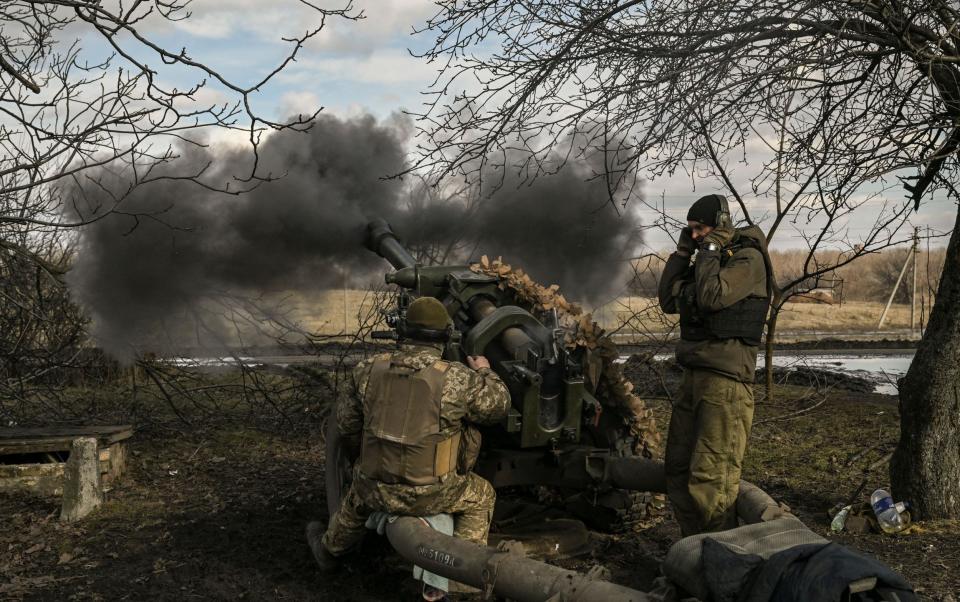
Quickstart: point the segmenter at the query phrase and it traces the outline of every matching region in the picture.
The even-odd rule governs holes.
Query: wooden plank
[[[22,454],[46,452],[65,452],[69,451],[72,439],[50,439],[48,440],[29,442],[21,442],[9,445],[5,442],[0,442],[0,456],[8,454]]]
[[[109,449],[110,470],[107,475],[107,482],[111,482],[120,477],[125,468],[126,452],[126,445],[122,442],[116,442],[111,445]]]
[[[43,476],[62,476],[64,463],[59,463],[27,464],[5,465],[0,465],[0,479]]]
[[[65,462],[45,463],[0,465],[0,492],[17,490],[24,491],[31,491],[44,495],[60,495],[62,491]],[[103,458],[102,454],[99,461],[102,483],[106,485],[120,476],[123,468],[122,462],[118,464],[111,460],[124,456],[123,452],[115,452],[112,457]],[[110,450],[98,450],[102,453]],[[121,447],[123,444],[114,444]]]
[[[79,437],[96,437],[102,446],[106,447],[113,443],[125,440],[132,436],[134,431],[132,425],[53,427],[34,427],[0,428],[0,455],[7,454],[47,452],[54,451],[68,451],[73,440]]]
[[[62,476],[65,462],[58,462],[56,463],[16,464],[4,465],[0,463],[0,480],[7,479],[14,479],[24,477],[47,476]],[[112,467],[110,463],[100,460],[100,470],[102,474],[110,474]]]
[[[7,465],[0,465],[0,491],[30,491],[45,495],[58,495],[62,494],[64,467],[66,463],[51,463],[47,464]]]
[[[0,440],[46,437],[81,436],[111,436],[129,431],[126,437],[132,436],[133,426],[129,425],[55,425],[43,427],[14,427],[0,428]]]

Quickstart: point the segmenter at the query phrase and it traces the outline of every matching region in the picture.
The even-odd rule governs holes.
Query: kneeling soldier
[[[467,357],[469,366],[441,359],[444,342],[452,330],[452,322],[443,305],[435,299],[426,297],[415,300],[407,309],[405,337],[398,350],[363,361],[353,370],[354,394],[337,407],[337,426],[341,437],[360,441],[360,456],[354,468],[354,479],[324,534],[321,522],[309,523],[306,534],[318,565],[325,571],[336,567],[337,558],[351,551],[363,537],[367,518],[376,510],[396,515],[423,516],[448,513],[454,516],[454,536],[485,545],[494,507],[495,493],[489,482],[470,471],[479,449],[479,433],[471,424],[492,424],[505,417],[510,405],[509,391],[484,356]]]

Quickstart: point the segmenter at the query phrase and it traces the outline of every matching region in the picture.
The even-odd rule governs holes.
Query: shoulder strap
[[[771,260],[768,254],[759,242],[754,239],[749,237],[741,236],[738,240],[738,244],[734,247],[749,248],[757,250],[760,254],[764,263],[766,278],[766,284],[767,296],[768,302],[773,296],[773,282],[774,274]],[[740,249],[733,248],[733,253]]]
[[[449,437],[438,442],[436,448],[434,474],[440,476],[456,470],[459,454],[462,431],[458,430]],[[450,363],[439,359],[431,366],[422,371],[421,376],[429,385],[435,396],[435,402],[438,408],[442,408],[443,385],[445,380],[446,374],[450,367]]]
[[[423,369],[420,375],[428,384],[437,397],[436,401],[440,401],[439,397],[442,393],[442,388],[446,373],[449,368],[449,363],[441,360],[439,360],[432,365]]]

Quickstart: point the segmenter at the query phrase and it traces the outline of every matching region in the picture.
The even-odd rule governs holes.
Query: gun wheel
[[[649,493],[614,489],[603,492],[579,492],[565,499],[565,510],[596,530],[609,533],[618,533],[630,531],[650,524],[654,518],[650,510],[655,497]]]
[[[616,533],[628,531],[641,526],[649,525],[655,517],[652,511],[657,505],[656,495],[650,493],[617,489],[610,489],[603,491],[567,491],[563,498],[563,505],[568,512],[582,520],[592,528],[603,532]],[[638,455],[635,450],[636,438],[620,414],[613,408],[606,408],[598,424],[583,431],[584,442],[595,447],[609,449],[617,456],[629,456]]]
[[[325,428],[325,488],[328,511],[331,516],[339,509],[343,496],[346,492],[352,479],[352,465],[348,457],[341,437],[337,428],[336,412],[330,412]]]

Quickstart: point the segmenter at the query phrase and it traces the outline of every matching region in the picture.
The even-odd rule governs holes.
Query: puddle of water
[[[914,354],[886,354],[876,355],[838,352],[834,354],[779,354],[774,356],[774,366],[787,368],[810,367],[860,377],[874,383],[876,392],[891,395],[897,395],[896,380],[905,375]],[[171,358],[168,362],[180,366],[203,367],[234,367],[238,365],[251,366],[269,365],[286,366],[293,362],[291,356],[261,357],[239,357]],[[672,358],[673,353],[657,354],[654,359],[661,360]],[[758,366],[763,367],[764,357],[761,353],[758,357]],[[624,362],[629,356],[625,355],[617,359],[618,363]]]
[[[835,355],[792,355],[774,356],[774,365],[781,367],[806,367],[817,368],[864,378],[874,383],[876,392],[891,395],[897,395],[896,380],[905,375],[914,355],[882,355],[878,356],[837,354]],[[762,366],[762,355],[758,360],[758,364]]]
[[[875,392],[890,395],[897,395],[896,380],[905,375],[913,358],[913,354],[895,354],[871,355],[844,353],[821,355],[786,354],[774,356],[774,365],[778,367],[792,368],[805,367],[816,368],[863,378],[875,384]],[[673,354],[658,354],[654,359],[661,360],[672,358]],[[758,357],[758,367],[763,367],[765,357],[761,353]],[[628,356],[622,356],[619,361],[625,361]]]

